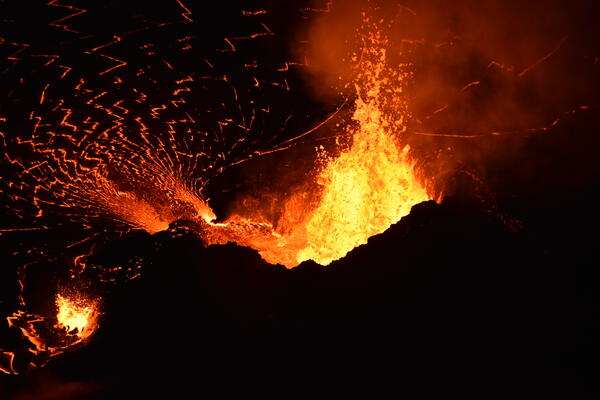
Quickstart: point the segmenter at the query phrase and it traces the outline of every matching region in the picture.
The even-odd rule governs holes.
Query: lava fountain
[[[324,154],[314,189],[320,194],[315,206],[308,204],[311,196],[291,196],[284,207],[286,217],[305,215],[300,220],[282,222],[287,228],[284,232],[272,228],[268,222],[234,216],[223,224],[208,224],[208,244],[231,242],[257,249],[263,258],[270,263],[284,265],[289,268],[307,260],[312,260],[324,266],[344,256],[355,247],[366,243],[369,237],[381,233],[410,212],[413,205],[430,199],[425,183],[415,167],[409,146],[402,144],[402,136],[406,131],[406,122],[409,116],[404,87],[411,76],[410,65],[391,65],[387,55],[389,42],[373,22],[365,16],[366,33],[362,36],[363,44],[360,53],[353,57],[355,76],[351,83],[356,95],[351,121],[346,125],[344,134],[351,138],[351,143],[336,156]]]
[[[78,297],[74,298],[64,297],[59,294],[56,299],[56,303],[58,310],[57,315],[58,327],[62,328],[71,334],[74,334],[82,340],[88,337],[94,330],[96,326],[96,313],[95,304],[82,297]]]

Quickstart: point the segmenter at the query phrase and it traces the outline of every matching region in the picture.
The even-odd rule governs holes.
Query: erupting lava
[[[307,246],[298,253],[297,262],[311,259],[324,265],[342,257],[353,248],[366,242],[368,238],[383,231],[409,213],[412,206],[429,198],[424,186],[418,177],[411,161],[408,146],[401,147],[394,135],[404,130],[402,113],[398,120],[390,120],[394,115],[386,114],[384,97],[399,111],[403,110],[402,80],[408,75],[386,68],[386,48],[371,47],[367,49],[360,67],[356,87],[358,95],[353,118],[359,125],[354,129],[352,145],[337,157],[330,160],[319,176],[319,184],[323,186],[322,200],[306,224]]]
[[[94,304],[80,297],[74,298],[70,298],[64,297],[59,294],[56,299],[56,304],[58,309],[57,318],[59,327],[63,328],[69,333],[75,334],[81,339],[88,337],[93,331],[95,327],[96,310]]]
[[[265,24],[255,21],[267,12],[243,13],[260,31],[224,39],[229,47],[207,54],[202,63],[180,71],[164,58],[155,64],[154,29],[164,29],[176,38],[177,47],[165,46],[175,59],[188,57],[191,37],[181,37],[179,29],[166,23],[123,33],[138,45],[132,64],[102,53],[126,45],[119,35],[82,53],[84,69],[61,64],[71,58],[42,54],[53,61],[47,62],[49,80],[43,84],[25,75],[20,80],[41,91],[32,101],[31,112],[0,117],[7,134],[0,130],[1,167],[15,179],[0,181],[0,192],[15,220],[16,228],[0,229],[7,232],[38,231],[42,236],[60,228],[71,234],[66,245],[59,236],[50,238],[53,247],[25,248],[18,254],[18,301],[6,318],[9,327],[19,334],[30,357],[25,367],[12,365],[16,352],[0,348],[0,356],[8,361],[0,369],[10,374],[44,365],[49,359],[86,340],[97,328],[99,301],[69,290],[47,296],[57,312],[48,314],[48,307],[34,307],[26,289],[31,271],[46,270],[45,261],[72,278],[65,288],[74,288],[79,277],[96,285],[139,277],[144,256],[130,258],[115,266],[83,262],[106,242],[122,237],[128,230],[142,230],[152,234],[167,230],[177,220],[191,221],[206,245],[232,242],[255,249],[267,262],[291,268],[309,259],[326,266],[406,216],[415,204],[429,199],[428,183],[418,172],[405,136],[409,114],[405,89],[412,76],[412,65],[392,61],[398,54],[382,31],[382,21],[371,21],[365,14],[356,55],[351,59],[352,78],[340,79],[342,89],[334,107],[310,116],[311,100],[302,105],[286,77],[290,65],[309,67],[309,62],[259,63],[253,53],[250,58],[236,54],[238,41],[265,40],[275,35]],[[305,137],[306,143],[316,147],[317,166],[296,191],[288,194],[275,193],[281,208],[271,213],[249,207],[219,223],[207,200],[206,184],[229,168],[261,155],[288,149]],[[345,144],[332,151],[316,144],[308,136],[336,117],[337,125],[327,124]],[[114,67],[96,66],[97,57],[118,62]],[[24,85],[16,95],[29,96]],[[297,165],[316,160],[289,160]],[[40,54],[32,50],[31,57],[39,61]],[[21,58],[9,57],[17,66]]]
[[[8,326],[19,330],[28,343],[27,349],[31,353],[32,357],[28,362],[26,369],[44,366],[50,359],[83,343],[95,332],[98,326],[97,319],[99,314],[97,301],[79,293],[71,294],[70,290],[68,295],[57,294],[55,299],[56,313],[54,317],[25,311],[27,304],[22,304],[23,309],[19,310],[7,317]],[[10,357],[9,368],[0,366],[0,370],[9,373],[19,373],[23,371],[13,365],[14,352],[0,349],[0,356]]]
[[[318,175],[317,182],[320,197],[316,206],[311,207],[296,196],[291,197],[285,206],[286,216],[305,215],[298,221],[285,221],[281,224],[288,229],[279,233],[266,222],[234,216],[225,224],[209,225],[209,244],[231,241],[257,249],[263,258],[270,263],[293,267],[306,260],[312,260],[324,266],[344,256],[355,247],[366,243],[369,237],[381,233],[410,212],[413,205],[430,199],[425,185],[419,176],[411,159],[409,146],[402,146],[399,136],[406,131],[407,103],[403,90],[410,73],[407,65],[390,65],[387,56],[387,41],[375,27],[363,39],[365,44],[359,57],[355,57],[355,78],[353,83],[357,97],[352,118],[353,122],[345,128],[352,139],[351,144],[336,157],[324,157],[325,162]],[[311,196],[299,197],[305,199]]]
[[[562,117],[598,106],[578,104],[578,90],[561,97],[553,82],[574,75],[571,63],[553,62],[558,54],[571,60],[577,37],[565,36],[527,65],[526,47],[538,48],[548,40],[531,36],[512,56],[503,23],[488,29],[489,20],[473,17],[493,11],[474,10],[469,0],[458,9],[415,2],[415,11],[395,1],[302,1],[303,7],[293,11],[294,3],[264,2],[265,8],[233,10],[227,2],[214,15],[201,0],[188,8],[182,0],[133,5],[128,2],[77,2],[79,7],[48,1],[3,0],[0,39],[0,92],[3,102],[0,112],[0,246],[2,250],[0,330],[11,339],[0,345],[0,371],[15,375],[44,365],[53,357],[87,341],[97,329],[103,299],[91,294],[111,295],[112,286],[146,275],[149,281],[168,273],[181,280],[178,270],[164,271],[173,262],[162,257],[180,235],[199,247],[232,243],[255,250],[266,262],[292,268],[306,261],[329,266],[409,214],[414,205],[455,191],[473,197],[508,226],[514,224],[501,214],[484,180],[499,186],[510,165],[501,157],[518,148],[518,160],[529,154],[529,145],[517,144],[521,137],[555,129]],[[585,53],[585,71],[595,71],[600,63],[598,55]],[[520,190],[547,161],[540,160],[515,187]],[[535,208],[513,202],[512,196],[501,201],[519,213]],[[556,118],[551,114],[570,103],[577,107]],[[202,250],[197,248],[199,262],[192,267],[203,268]],[[573,121],[573,137],[577,139],[579,126]],[[482,161],[494,151],[489,166]],[[591,43],[585,34],[585,49]]]

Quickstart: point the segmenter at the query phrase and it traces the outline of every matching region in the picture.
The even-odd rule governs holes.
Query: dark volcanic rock
[[[205,248],[193,232],[155,235],[158,250],[148,260],[142,276],[108,296],[101,330],[87,347],[57,360],[50,366],[66,381],[103,382],[99,398],[137,395],[175,386],[211,388],[230,380],[288,379],[295,376],[310,376],[313,384],[319,376],[375,379],[379,385],[420,385],[433,390],[432,381],[445,388],[538,388],[542,384],[549,391],[564,390],[576,384],[581,385],[577,363],[583,355],[576,346],[584,340],[574,332],[580,302],[572,270],[551,260],[538,245],[521,233],[512,232],[486,211],[452,197],[440,205],[428,202],[417,205],[409,216],[327,268],[308,261],[291,270],[265,263],[255,251],[231,244]],[[86,360],[86,369],[78,367],[80,360]]]

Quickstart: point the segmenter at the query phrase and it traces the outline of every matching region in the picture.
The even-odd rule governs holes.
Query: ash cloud
[[[334,1],[329,12],[325,13],[305,31],[310,43],[307,53],[309,66],[306,78],[317,97],[333,103],[353,92],[345,86],[352,78],[350,58],[360,47],[361,11],[381,22],[380,26],[391,43],[390,52],[397,62],[411,62],[414,76],[407,91],[412,117],[407,141],[412,145],[427,175],[436,177],[438,190],[452,192],[458,189],[448,187],[449,176],[461,170],[469,170],[483,176],[487,175],[488,164],[499,158],[523,157],[530,136],[551,131],[576,114],[585,114],[588,107],[600,105],[597,89],[599,76],[598,49],[593,39],[600,34],[595,22],[598,15],[597,5],[590,1],[535,1],[524,4],[515,2],[462,0],[453,2],[431,1]],[[526,163],[517,167],[530,172],[531,166]]]

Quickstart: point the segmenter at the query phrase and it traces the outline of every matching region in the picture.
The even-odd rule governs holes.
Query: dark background
[[[324,396],[323,385],[334,395],[358,393],[374,397],[380,393],[473,394],[485,397],[495,394],[532,396],[559,395],[578,399],[598,396],[599,312],[596,229],[598,225],[598,132],[600,117],[597,98],[600,49],[596,45],[598,11],[591,2],[534,2],[532,6],[506,5],[501,16],[522,15],[522,25],[534,25],[540,38],[548,33],[531,20],[565,21],[540,49],[551,49],[564,32],[569,37],[563,48],[529,81],[514,84],[514,76],[484,69],[483,86],[471,96],[454,98],[450,116],[423,126],[435,133],[459,132],[471,134],[504,128],[502,135],[484,135],[471,139],[440,137],[429,139],[440,149],[454,147],[452,162],[442,167],[446,196],[440,203],[428,202],[416,205],[409,216],[326,268],[307,262],[291,270],[265,263],[255,251],[233,245],[206,247],[185,222],[173,223],[169,231],[151,235],[136,231],[99,240],[95,252],[98,265],[113,265],[137,256],[144,258],[143,274],[137,279],[117,283],[105,289],[100,328],[86,345],[53,359],[46,367],[21,376],[0,376],[0,397],[20,399],[105,398],[144,398],[159,393],[170,398],[196,398],[218,391],[222,396],[259,394]],[[215,209],[225,215],[235,191],[252,191],[271,180],[274,168],[285,168],[285,154],[306,156],[300,149],[237,166],[214,178],[210,193]],[[206,22],[176,29],[214,32],[214,42],[199,40],[209,52],[226,30],[239,26],[226,16],[246,7],[227,3],[210,9],[192,3],[189,8]],[[61,41],[54,36],[34,34],[32,27],[46,26],[46,18],[10,3],[12,14],[2,32],[45,48]],[[166,17],[165,9],[142,3],[109,3],[95,12],[98,36],[114,31],[100,15],[114,6],[145,17],[112,21],[126,26],[140,20]],[[272,30],[284,31],[269,63],[278,64],[280,55],[288,53],[286,42],[304,17],[285,5],[255,4],[278,9]],[[30,233],[3,239],[3,253],[18,243],[60,248],[61,239]],[[455,80],[466,84],[481,72],[476,66],[490,61],[472,48],[506,51],[503,47],[487,46],[483,37],[476,46],[465,46],[473,59],[454,58],[473,66],[472,75]],[[462,16],[485,9],[494,32],[511,29],[491,17],[496,1],[459,4]],[[15,290],[13,276],[18,259],[7,262],[2,271],[3,308],[10,309],[10,299]],[[311,96],[311,90],[299,83],[298,107],[314,109],[314,121],[330,107]],[[4,113],[26,114],[30,99],[7,98]],[[500,119],[491,113],[502,103],[519,101],[523,114],[508,108]],[[12,65],[2,77],[3,85],[12,86],[20,70]],[[518,87],[501,101],[495,88]],[[541,51],[523,63],[519,71],[548,52]],[[77,232],[76,224],[63,224],[63,232]],[[268,138],[257,139],[258,147],[272,145]],[[175,7],[168,18],[179,19],[179,10]],[[426,10],[437,5],[413,2]],[[433,72],[449,65],[432,63]],[[520,55],[504,57],[518,64]],[[529,118],[533,109],[541,121]],[[6,172],[2,180],[16,179]],[[428,105],[420,102],[425,117]]]

